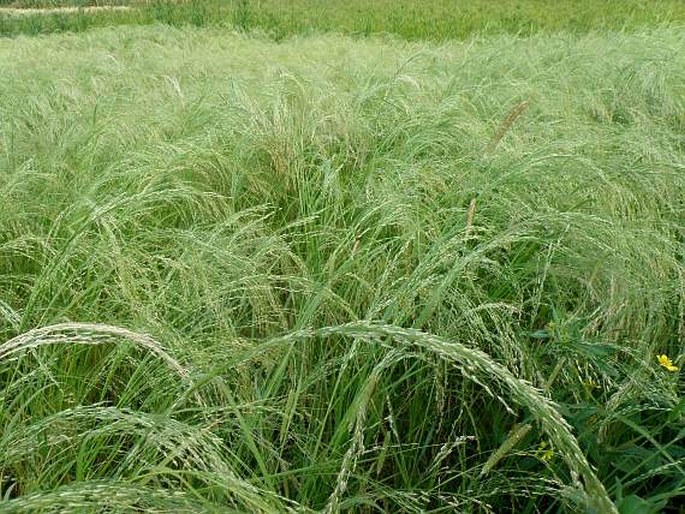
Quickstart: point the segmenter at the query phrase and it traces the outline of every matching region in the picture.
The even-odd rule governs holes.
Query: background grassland
[[[260,31],[278,39],[294,35],[334,31],[350,35],[391,34],[410,40],[444,41],[454,39],[463,39],[475,34],[511,34],[526,35],[541,32],[563,31],[581,33],[597,30],[628,30],[664,24],[683,24],[685,20],[685,3],[680,0],[557,0],[551,3],[547,0],[430,0],[419,2],[412,0],[328,0],[293,0],[285,2],[281,0],[188,0],[182,1],[148,0],[0,0],[0,6],[23,7],[39,7],[105,5],[129,5],[136,8],[128,12],[74,13],[58,13],[26,16],[0,14],[0,34],[8,35],[45,33],[59,31],[80,31],[89,27],[117,24],[140,24],[163,23],[175,25],[218,26],[232,26],[251,31]]]
[[[617,34],[505,36],[439,45],[329,35],[276,42],[207,28],[112,27],[70,35],[0,39],[0,512],[118,511],[379,512],[676,512],[685,490],[683,379],[657,365],[656,354],[666,353],[683,366],[685,323],[683,248],[685,181],[685,37],[678,27]]]

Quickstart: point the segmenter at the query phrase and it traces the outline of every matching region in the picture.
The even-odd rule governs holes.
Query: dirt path
[[[130,10],[133,8],[129,6],[90,6],[88,7],[67,7],[45,8],[16,8],[0,7],[0,15],[21,16],[25,15],[40,14],[67,13],[89,12],[108,11],[118,10],[119,11]]]

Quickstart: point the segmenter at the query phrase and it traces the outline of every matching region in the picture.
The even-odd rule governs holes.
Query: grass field
[[[258,31],[277,41],[293,35],[339,32],[357,37],[379,34],[392,34],[408,40],[427,40],[441,42],[466,38],[473,35],[497,35],[501,34],[528,35],[544,31],[582,33],[607,30],[620,31],[666,25],[682,26],[685,22],[685,3],[681,0],[575,0],[424,0],[287,0],[5,0],[0,0],[0,7],[23,8],[74,6],[128,5],[134,9],[125,12],[83,13],[56,13],[27,16],[18,16],[0,12],[0,35],[33,34],[82,30],[98,26],[163,23],[178,26],[236,27],[249,32]]]
[[[0,512],[266,512],[680,513],[685,489],[685,409],[682,374],[685,350],[685,42],[680,3],[661,2],[654,10],[584,11],[586,25],[562,27],[563,9],[527,31],[499,27],[496,13],[467,17],[475,28],[428,35],[417,14],[382,22],[371,9],[369,30],[358,30],[364,16],[334,20],[301,1],[291,6],[309,13],[309,22],[286,28],[253,21],[268,12],[269,0],[236,32],[227,20],[186,24],[184,5],[169,11],[183,23],[144,25],[120,12],[102,16],[120,25],[38,37],[13,15],[2,17],[0,45]]]

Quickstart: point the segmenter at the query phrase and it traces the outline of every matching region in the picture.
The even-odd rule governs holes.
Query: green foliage
[[[339,31],[351,35],[393,34],[405,39],[440,41],[466,38],[472,35],[495,34],[505,33],[523,35],[552,31],[586,32],[592,30],[620,30],[663,23],[685,21],[685,5],[676,1],[643,2],[636,0],[564,0],[552,2],[541,0],[507,1],[471,0],[433,0],[421,2],[414,0],[335,0],[324,2],[313,0],[297,0],[286,2],[275,0],[263,0],[256,2],[235,0],[231,2],[234,18],[239,19],[241,28],[254,28],[265,31],[279,38],[297,34],[325,31]]]
[[[319,0],[259,0],[91,0],[0,0],[0,6],[33,7],[127,5],[135,8],[125,12],[58,13],[23,15],[0,14],[0,34],[8,35],[45,33],[57,31],[80,31],[86,28],[105,25],[167,23],[173,25],[230,26],[246,31],[265,33],[276,39],[298,35],[333,31],[356,36],[391,34],[409,40],[444,41],[482,35],[504,34],[529,35],[541,32],[563,32],[584,33],[596,30],[631,30],[662,24],[683,24],[685,20],[685,4],[679,0],[660,0],[649,2],[638,0],[513,0],[501,1],[479,0],[431,0],[418,2],[414,0],[330,0],[323,2]]]
[[[0,512],[119,511],[198,512],[670,512],[685,494],[683,440],[685,422],[680,374],[659,365],[657,355],[666,354],[683,367],[684,307],[683,246],[685,171],[685,42],[679,27],[619,33],[506,35],[460,43],[434,44],[328,35],[279,41],[215,29],[156,26],[107,28],[74,34],[0,40],[0,405]],[[158,16],[177,26],[186,20],[160,4]],[[256,24],[252,4],[243,4],[242,24]]]

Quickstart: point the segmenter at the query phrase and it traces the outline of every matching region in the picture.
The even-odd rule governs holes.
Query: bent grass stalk
[[[584,480],[573,485],[586,489],[586,502],[599,512],[618,513],[604,486],[595,474],[571,432],[571,428],[559,413],[552,402],[539,391],[526,382],[515,377],[507,370],[482,351],[467,346],[457,341],[448,341],[430,334],[416,330],[387,325],[360,322],[293,333],[278,339],[278,341],[291,341],[314,337],[328,337],[340,335],[363,341],[393,347],[383,339],[388,338],[409,348],[416,347],[430,351],[454,365],[463,375],[477,384],[490,396],[499,400],[506,406],[506,402],[492,387],[497,386],[506,390],[520,404],[529,408],[533,416],[548,436],[574,474]],[[530,425],[523,425],[514,433],[515,437],[512,441],[512,446],[530,429]],[[488,462],[482,470],[484,475],[496,462]],[[342,473],[338,480],[345,480],[346,473]],[[353,443],[351,448],[355,448],[360,443]],[[351,449],[350,459],[356,451]],[[506,452],[509,449],[507,445],[502,451]],[[343,490],[345,485],[338,485]]]
[[[125,340],[149,351],[162,360],[175,372],[182,377],[186,377],[188,373],[184,368],[163,349],[162,345],[148,336],[119,327],[104,324],[84,323],[78,323],[70,322],[43,327],[31,330],[7,341],[0,345],[0,361],[18,352],[47,345],[64,344],[97,345],[114,343]]]

